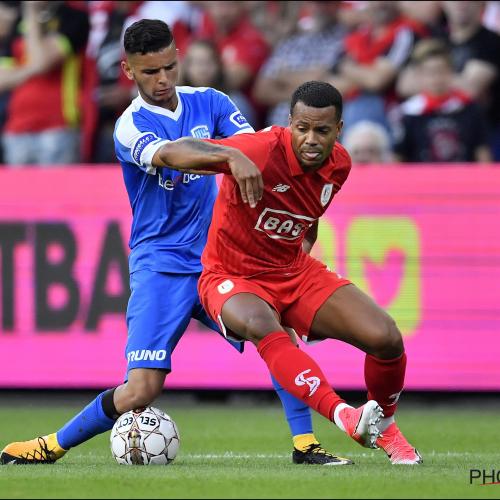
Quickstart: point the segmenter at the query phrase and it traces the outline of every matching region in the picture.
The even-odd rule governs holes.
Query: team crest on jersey
[[[199,139],[207,139],[211,138],[210,132],[207,125],[200,125],[195,127],[190,131],[192,136]]]
[[[324,206],[330,201],[332,195],[333,189],[333,184],[325,184],[322,191],[320,200],[323,207]]]
[[[225,294],[230,292],[234,287],[234,283],[230,280],[225,280],[225,281],[220,284],[219,284],[217,288],[220,294]]]

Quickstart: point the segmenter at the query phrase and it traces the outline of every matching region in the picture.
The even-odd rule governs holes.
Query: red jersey
[[[33,76],[17,86],[12,92],[8,104],[8,117],[4,131],[15,134],[37,132],[64,127],[77,126],[80,120],[79,95],[81,76],[80,68],[89,33],[89,24],[88,13],[70,5],[70,2],[53,2],[54,7],[49,17],[43,22],[42,32],[56,36],[61,49],[65,55],[63,63],[41,74]],[[26,58],[25,41],[24,36],[19,36],[13,41],[12,52],[18,65],[23,65]],[[18,29],[22,30],[23,22]]]
[[[241,64],[248,67],[254,75],[256,74],[268,56],[270,49],[264,37],[258,29],[254,27],[250,21],[244,17],[225,35],[218,33],[215,25],[208,14],[202,20],[202,25],[198,34],[198,38],[215,40],[222,59],[226,65],[237,64]]]
[[[327,209],[334,195],[338,192],[348,176],[351,166],[350,157],[342,145],[336,143],[331,155],[322,167],[313,172],[304,172],[293,152],[290,129],[281,127],[273,128],[253,134],[240,134],[223,140],[209,140],[211,142],[239,149],[257,165],[263,176],[264,186],[263,196],[254,209],[242,201],[238,185],[231,175],[224,175],[215,205],[207,243],[202,258],[203,266],[210,271],[245,276],[251,276],[273,270],[286,269],[288,273],[300,268],[305,254],[302,250],[302,242],[307,231]]]

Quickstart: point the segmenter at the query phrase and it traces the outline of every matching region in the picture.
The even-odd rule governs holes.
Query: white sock
[[[390,416],[392,417],[382,418],[380,421],[377,427],[382,433],[393,423],[395,422],[394,416]]]
[[[339,417],[339,415],[340,411],[346,408],[353,408],[353,407],[345,403],[341,403],[335,408],[334,412],[333,421],[342,431],[346,432],[346,430],[342,422]]]

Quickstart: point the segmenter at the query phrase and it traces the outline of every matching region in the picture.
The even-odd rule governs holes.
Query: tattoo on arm
[[[214,144],[197,139],[191,138],[183,138],[182,142],[192,150],[198,152],[209,154],[217,153],[221,153],[227,149],[223,147],[215,144]]]

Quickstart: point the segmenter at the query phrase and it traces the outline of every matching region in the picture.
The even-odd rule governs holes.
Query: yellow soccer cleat
[[[28,464],[51,464],[62,457],[67,451],[60,447],[55,433],[27,441],[10,443],[4,448],[0,454],[0,464],[4,465],[13,464],[11,465]]]

